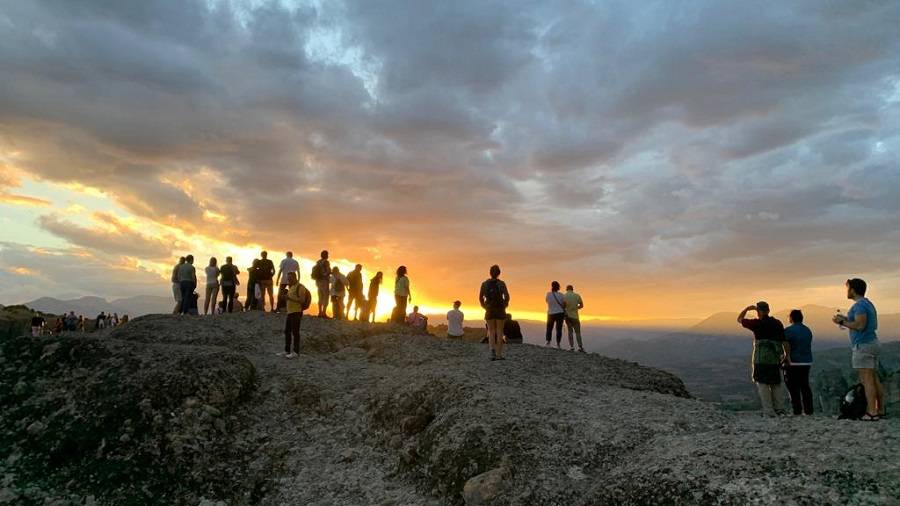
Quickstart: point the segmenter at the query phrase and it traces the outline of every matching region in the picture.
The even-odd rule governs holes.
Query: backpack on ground
[[[500,288],[500,281],[496,279],[490,279],[487,283],[485,293],[485,303],[489,308],[496,309],[503,309],[505,306],[502,292]]]
[[[867,400],[864,388],[862,384],[856,384],[841,398],[839,419],[859,420],[866,414],[867,406]]]

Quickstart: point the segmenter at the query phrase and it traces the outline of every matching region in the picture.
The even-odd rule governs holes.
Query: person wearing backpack
[[[312,269],[311,277],[316,283],[318,299],[318,318],[327,318],[327,308],[329,303],[330,291],[330,277],[331,269],[329,261],[329,252],[323,249],[319,259]]]
[[[480,305],[485,311],[485,316],[490,352],[490,361],[505,360],[504,352],[503,331],[506,318],[506,312],[510,299],[507,287],[503,281],[499,279],[501,272],[499,265],[492,265],[489,270],[490,278],[484,281],[481,286],[479,296]]]
[[[348,283],[348,278],[341,273],[338,266],[333,266],[330,278],[330,292],[332,307],[332,317],[337,320],[344,319],[344,299]]]
[[[311,304],[312,295],[308,289],[298,282],[298,274],[292,271],[287,274],[288,288],[286,299],[286,307],[287,315],[284,332],[285,340],[285,345],[284,352],[278,354],[289,359],[295,358],[299,356],[300,343],[300,329],[303,313]]]
[[[752,358],[752,379],[757,386],[764,416],[780,416],[785,414],[784,405],[784,392],[781,382],[782,377],[780,368],[780,364],[789,362],[790,352],[790,346],[785,337],[785,331],[782,323],[777,319],[770,316],[770,308],[767,303],[762,301],[744,309],[737,318],[738,324],[754,333],[754,342]],[[757,311],[758,318],[750,319],[746,318],[748,311]]]
[[[232,257],[228,256],[225,261],[225,265],[220,268],[220,280],[223,297],[222,298],[222,312],[232,313],[234,309],[235,301],[237,297],[237,285],[239,284],[238,275],[240,271],[233,263]]]
[[[551,286],[551,290],[546,294],[545,298],[548,308],[548,312],[546,330],[546,346],[550,346],[554,325],[556,329],[556,344],[557,348],[561,347],[562,330],[566,312],[566,308],[564,296],[559,293],[560,289],[560,284],[556,281],[552,281]]]
[[[864,387],[867,404],[867,410],[860,420],[869,421],[877,421],[885,416],[884,395],[883,387],[877,373],[880,348],[879,341],[877,336],[878,320],[876,308],[870,300],[865,297],[867,290],[867,285],[865,281],[856,277],[846,281],[847,298],[855,302],[846,316],[839,314],[833,318],[834,323],[849,330],[849,335],[851,346],[851,366],[857,370],[860,382]]]

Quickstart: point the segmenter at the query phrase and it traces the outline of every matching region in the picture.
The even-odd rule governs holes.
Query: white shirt
[[[207,280],[206,282],[207,286],[218,286],[219,267],[210,265],[205,268],[205,272]]]
[[[279,268],[281,272],[281,277],[280,284],[288,284],[288,275],[291,271],[297,274],[299,281],[299,264],[297,260],[293,258],[286,258],[281,261]]]
[[[555,314],[564,313],[565,311],[561,303],[564,302],[564,297],[562,293],[550,291],[546,296],[546,300],[548,307],[548,314]]]
[[[448,329],[448,335],[455,336],[460,336],[464,335],[463,323],[464,319],[464,313],[457,309],[453,309],[447,313]]]
[[[330,297],[338,296],[343,297],[345,294],[348,287],[348,281],[346,277],[342,274],[334,275],[336,274],[331,274],[329,278],[330,282]],[[339,278],[343,286],[343,290],[337,290],[336,282]]]

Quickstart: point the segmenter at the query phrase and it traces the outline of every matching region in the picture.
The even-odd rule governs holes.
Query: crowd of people
[[[124,315],[120,318],[117,313],[110,313],[102,312],[95,318],[92,328],[88,319],[81,315],[76,315],[74,311],[70,311],[63,315],[56,318],[51,325],[42,314],[36,311],[32,311],[31,326],[31,333],[33,337],[38,337],[46,333],[50,335],[57,335],[63,332],[86,332],[90,330],[101,330],[105,328],[115,327],[128,322],[128,315]]]
[[[757,388],[764,416],[780,416],[786,414],[783,382],[789,393],[791,407],[794,415],[813,415],[814,405],[809,380],[813,359],[812,349],[813,333],[804,323],[804,316],[801,310],[792,310],[789,315],[790,325],[786,329],[781,321],[772,316],[769,304],[764,300],[743,309],[737,317],[738,324],[754,333],[754,342],[751,364],[751,377]],[[864,421],[877,421],[885,417],[884,390],[877,373],[879,356],[878,325],[877,312],[873,303],[866,297],[867,285],[863,279],[854,278],[846,281],[847,298],[854,301],[846,316],[839,311],[832,320],[834,324],[848,330],[851,348],[851,365],[856,371],[865,393],[866,411],[860,418]],[[749,312],[756,312],[757,318],[747,318]]]

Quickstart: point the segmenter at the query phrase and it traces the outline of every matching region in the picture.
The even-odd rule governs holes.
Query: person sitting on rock
[[[781,373],[780,364],[789,360],[790,352],[790,346],[786,338],[783,324],[777,319],[770,316],[770,308],[767,303],[762,301],[744,309],[737,318],[738,323],[745,328],[752,331],[754,335],[754,342],[752,358],[752,379],[757,386],[762,406],[762,411],[765,416],[779,416],[785,414],[784,403],[784,393],[781,383]],[[758,318],[746,319],[748,311],[757,311]]]
[[[419,313],[419,309],[418,305],[413,307],[413,312],[408,315],[406,319],[406,323],[410,326],[415,329],[424,331],[427,327],[427,317]]]
[[[454,338],[461,339],[464,335],[464,314],[460,309],[461,305],[461,301],[457,300],[453,302],[453,309],[448,312],[447,315],[448,328],[447,333],[449,338]]]

